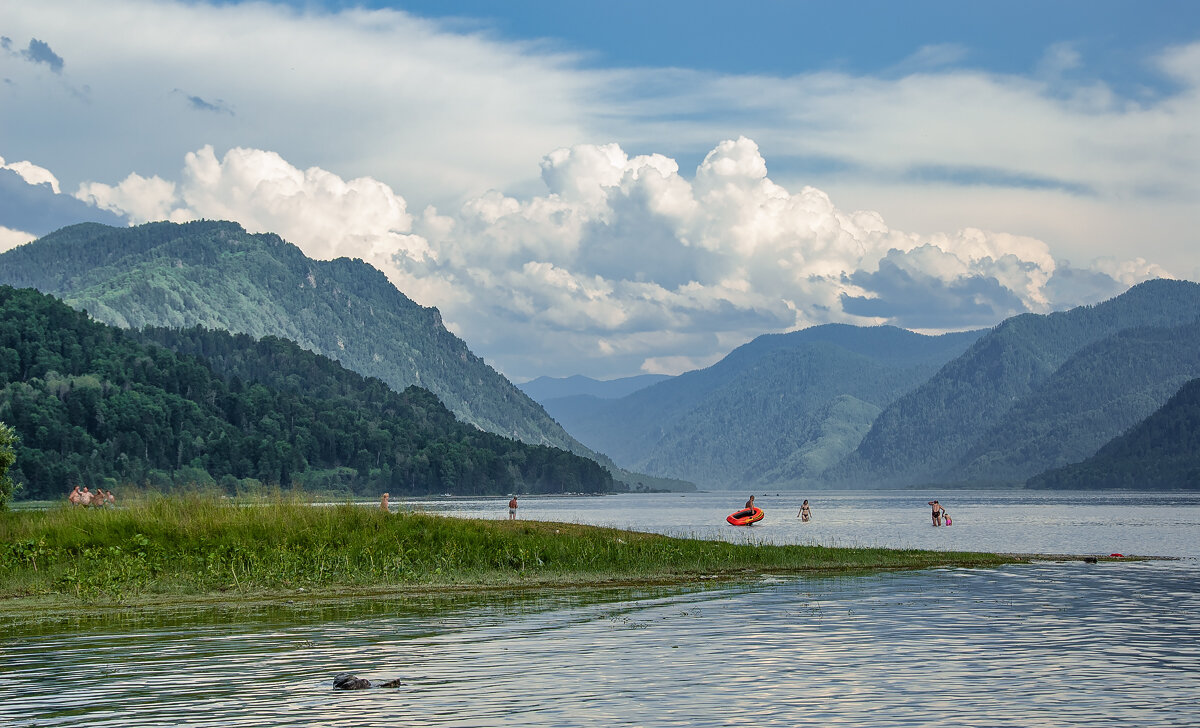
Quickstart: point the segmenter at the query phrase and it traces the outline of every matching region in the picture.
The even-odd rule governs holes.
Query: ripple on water
[[[228,726],[507,725],[544,726],[1045,725],[1193,725],[1200,686],[1200,602],[1195,561],[1113,564],[1033,564],[986,570],[937,570],[849,578],[791,579],[701,592],[555,596],[417,606],[405,602],[345,605],[335,613],[296,607],[256,619],[239,618],[226,623],[93,624],[85,631],[19,632],[0,641],[0,724],[20,726]],[[331,689],[332,676],[345,670],[375,680],[403,677],[403,688],[340,693]]]

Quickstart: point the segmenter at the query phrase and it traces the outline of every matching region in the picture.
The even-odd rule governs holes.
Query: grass
[[[203,496],[150,496],[122,508],[98,510],[60,505],[47,509],[0,513],[0,611],[25,610],[47,604],[132,605],[207,599],[247,600],[273,594],[309,593],[362,593],[553,586],[606,586],[661,583],[670,584],[770,573],[842,573],[941,566],[991,566],[1023,559],[995,554],[807,546],[751,545],[678,538],[573,524],[526,521],[454,519],[415,512],[390,513],[359,505],[316,506],[299,497],[280,497],[250,502]]]

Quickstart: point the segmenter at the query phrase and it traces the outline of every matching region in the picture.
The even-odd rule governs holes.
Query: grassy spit
[[[447,518],[418,512],[384,513],[379,508],[356,505],[315,506],[301,497],[239,502],[204,496],[156,496],[116,509],[97,510],[63,505],[44,510],[0,513],[0,611],[27,610],[54,604],[132,605],[190,601],[255,599],[271,594],[318,593],[364,593],[555,586],[601,586],[647,584],[685,584],[697,580],[769,573],[841,573],[940,566],[989,566],[1026,560],[1009,555],[883,549],[729,544],[562,523]]]

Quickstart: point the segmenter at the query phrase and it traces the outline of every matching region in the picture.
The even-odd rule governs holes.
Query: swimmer
[[[932,516],[933,526],[937,527],[942,525],[942,517],[945,512],[936,499],[927,503],[932,507]]]
[[[802,522],[808,522],[811,517],[811,513],[808,499],[805,499],[799,512],[798,515],[802,520]]]

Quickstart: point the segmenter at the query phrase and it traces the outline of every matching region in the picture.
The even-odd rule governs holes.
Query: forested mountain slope
[[[378,377],[398,391],[415,384],[434,392],[460,419],[483,429],[528,442],[587,452],[532,400],[468,349],[465,343],[445,329],[437,309],[421,307],[398,291],[382,273],[360,260],[315,261],[304,256],[299,249],[272,234],[250,235],[234,222],[203,221],[184,224],[162,222],[121,229],[87,222],[66,228],[0,255],[0,283],[33,288],[59,297],[101,321],[125,328],[202,326],[260,337],[269,335],[290,339],[308,350],[333,358],[363,375]]]
[[[593,461],[552,447],[527,445],[459,422],[430,392],[414,386],[399,394],[377,379],[367,379],[284,339],[234,336],[220,330],[146,331],[139,335],[96,322],[52,297],[30,290],[0,286],[0,419],[14,427],[20,439],[12,475],[22,486],[18,498],[59,497],[72,486],[132,483],[167,489],[179,484],[214,480],[231,491],[254,481],[376,495],[381,491],[408,494],[438,493],[495,494],[511,492],[607,491],[613,486],[610,474]],[[148,341],[162,341],[187,353],[182,354]]]
[[[573,402],[587,407],[561,408],[556,400],[548,402],[549,411],[582,442],[612,455],[619,464],[654,474],[681,477],[713,488],[753,483],[783,485],[803,483],[853,449],[880,408],[933,374],[939,367],[965,350],[981,332],[969,332],[931,337],[891,327],[859,327],[828,324],[787,334],[761,336],[737,349],[713,366],[680,375],[611,402]]]
[[[1119,391],[1122,370],[1142,368],[1135,340],[1115,339],[1086,354],[1081,352],[1121,332],[1137,329],[1186,327],[1200,318],[1200,285],[1186,281],[1156,280],[1143,283],[1104,303],[1046,315],[1025,314],[1006,320],[922,385],[885,408],[853,454],[826,475],[841,484],[902,485],[1024,479],[1041,468],[1034,462],[1028,472],[1019,461],[1024,457],[1070,458],[1078,455],[1105,433],[1095,430],[1097,417],[1125,423],[1152,410],[1164,400],[1146,403],[1188,377],[1186,367],[1176,368],[1143,365],[1158,380],[1142,382],[1142,390]],[[1040,439],[1055,431],[1053,447],[1039,454]],[[1099,396],[1108,410],[1089,412],[1088,402]],[[1181,356],[1168,348],[1161,350],[1166,358]],[[1073,410],[1081,419],[1071,420]]]
[[[1185,381],[1200,376],[1200,321],[1178,327],[1128,329],[1081,349],[1000,418],[944,477],[969,482],[1019,483],[1046,469],[1078,462],[1094,454],[1104,444],[1151,414],[1173,395]]]
[[[1028,480],[1029,488],[1071,489],[1106,489],[1117,488],[1155,490],[1200,490],[1200,378],[1187,382],[1158,410],[1123,434],[1107,443],[1093,456],[1079,463],[1051,470]]]

